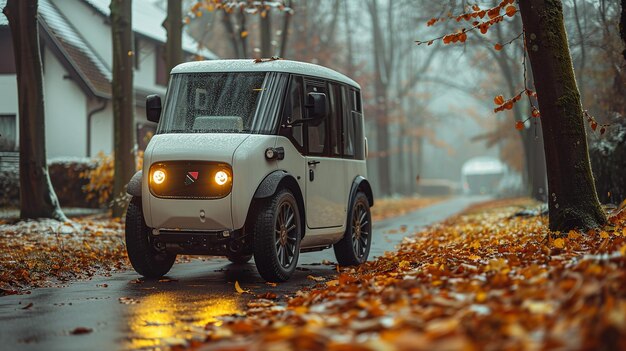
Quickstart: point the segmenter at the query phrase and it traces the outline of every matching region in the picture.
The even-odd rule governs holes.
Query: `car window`
[[[343,114],[340,99],[341,95],[339,85],[332,82],[329,86],[329,97],[330,111],[328,119],[330,130],[330,145],[331,155],[337,157],[341,157],[341,122]]]
[[[363,117],[362,113],[358,112],[352,111],[352,120],[354,124],[354,129],[355,151],[355,158],[361,160],[365,159],[365,153],[363,129]]]
[[[361,96],[359,91],[351,88],[352,104],[352,109],[351,113],[352,117],[352,121],[354,125],[354,150],[355,158],[360,159],[365,159],[364,134],[364,126],[362,110]]]
[[[343,119],[342,124],[342,144],[343,148],[342,153],[344,157],[349,158],[353,158],[355,154],[354,142],[355,140],[355,129],[354,120],[352,117],[352,102],[353,100],[350,95],[351,93],[344,85],[341,89],[342,101],[346,102],[342,110],[342,115]]]
[[[326,130],[328,118],[306,123],[308,147],[308,153],[315,155],[327,155],[327,135]],[[323,82],[314,80],[306,80],[306,88],[305,99],[307,94],[312,92],[323,93],[328,97],[328,93],[326,85]]]
[[[287,96],[283,113],[283,126],[281,129],[281,134],[287,137],[295,144],[298,149],[302,150],[304,146],[304,137],[303,133],[304,129],[304,124],[298,124],[287,127],[288,123],[304,118],[302,101],[303,97],[303,84],[302,77],[296,76],[292,76]]]

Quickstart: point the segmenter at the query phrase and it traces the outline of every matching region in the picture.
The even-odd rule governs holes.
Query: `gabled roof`
[[[65,68],[85,92],[94,96],[104,98],[111,98],[111,85],[112,75],[111,70],[106,63],[80,34],[80,33],[54,4],[52,0],[39,0],[40,32],[41,38],[48,43],[50,48],[60,59]],[[161,24],[165,18],[166,13],[148,0],[134,0],[133,5],[133,28],[135,32],[159,42],[165,42],[167,33]],[[188,52],[210,58],[217,58],[212,52],[206,49],[198,49],[196,42],[188,35],[183,32],[183,49]],[[108,17],[110,0],[82,0],[102,15]],[[0,11],[0,26],[9,24],[7,19]],[[0,0],[0,9],[4,8],[6,0]]]
[[[281,72],[318,77],[343,83],[359,88],[359,84],[347,76],[329,68],[314,64],[302,62],[286,60],[276,60],[257,62],[252,59],[235,59],[233,60],[213,60],[190,62],[179,64],[172,70],[172,74],[183,73],[224,72]]]
[[[56,49],[70,63],[70,67],[65,66],[67,70],[79,76],[84,83],[94,95],[107,98],[111,96],[111,86],[112,74],[106,63],[101,59],[74,27],[56,7],[50,0],[40,0],[39,7],[39,15],[44,20],[40,22],[45,31],[42,34],[55,44],[52,49]]]
[[[104,61],[100,58],[59,10],[50,0],[40,0],[38,6],[40,30],[41,39],[50,45],[47,46],[59,57],[64,67],[86,93],[105,98],[109,98],[111,94],[111,72]],[[0,12],[0,26],[8,26],[8,20],[5,15]],[[7,0],[0,0],[0,9],[4,8]]]
[[[167,39],[167,31],[162,25],[166,18],[167,13],[155,5],[153,1],[147,0],[134,0],[132,4],[132,14],[133,12],[132,24],[134,32],[158,42],[165,43]],[[217,59],[218,57],[212,52],[205,48],[200,48],[198,43],[188,34],[183,29],[182,40],[182,46],[183,50],[191,54],[199,55],[209,59]],[[82,0],[93,8],[103,16],[109,17],[110,11],[110,0]]]

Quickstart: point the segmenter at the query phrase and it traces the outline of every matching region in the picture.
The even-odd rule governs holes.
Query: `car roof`
[[[178,65],[172,69],[172,74],[189,73],[228,72],[282,72],[317,77],[347,84],[360,89],[360,85],[352,79],[334,70],[318,65],[309,63],[287,60],[272,60],[257,62],[251,59],[235,59],[233,60],[209,60],[189,62]]]

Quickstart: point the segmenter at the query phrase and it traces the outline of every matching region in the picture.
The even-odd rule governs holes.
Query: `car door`
[[[313,92],[326,94],[330,109],[328,117],[321,120],[307,122],[305,126],[306,162],[306,177],[305,194],[307,227],[316,228],[341,227],[345,222],[347,207],[347,196],[350,184],[346,180],[344,163],[341,157],[341,136],[340,132],[341,116],[340,90],[336,84],[330,84],[322,80],[310,79],[305,79],[305,101],[307,101],[307,94]]]

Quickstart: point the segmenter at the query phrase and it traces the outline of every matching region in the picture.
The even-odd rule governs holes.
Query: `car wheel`
[[[229,253],[226,257],[227,257],[229,261],[235,264],[245,264],[249,262],[253,255],[249,254]]]
[[[125,235],[126,247],[129,259],[136,272],[147,278],[159,278],[168,273],[175,261],[177,255],[157,250],[152,243],[150,236],[150,229],[145,223],[142,210],[141,198],[133,197],[127,210],[126,218]]]
[[[358,192],[355,197],[348,218],[346,231],[343,238],[338,242],[334,246],[335,255],[339,265],[347,266],[363,264],[367,259],[371,245],[372,231],[371,214],[368,199],[364,193]]]
[[[302,232],[301,219],[296,199],[289,190],[284,189],[279,191],[272,197],[259,206],[256,221],[254,225],[254,256],[256,265],[260,274],[266,281],[275,282],[282,282],[288,280],[296,268],[299,255]]]

